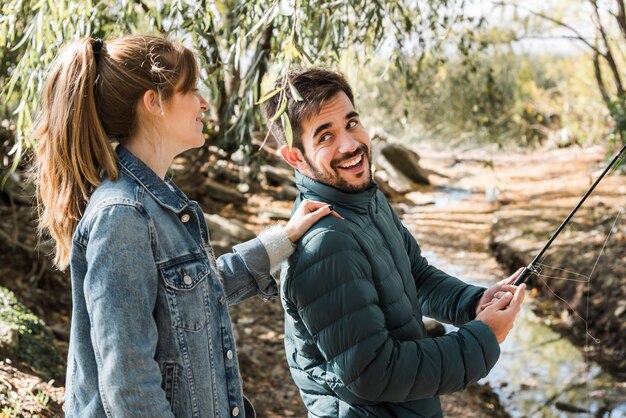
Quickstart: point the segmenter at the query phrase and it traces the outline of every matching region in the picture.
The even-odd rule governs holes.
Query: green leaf
[[[296,49],[300,55],[300,57],[307,65],[311,65],[313,64],[313,60],[309,54],[301,47],[299,43],[295,42],[294,45]]]
[[[291,82],[288,82],[289,87],[291,92],[292,97],[294,98],[296,102],[303,101],[304,99],[296,88]]]
[[[282,91],[282,87],[279,87],[266,93],[254,104],[260,104],[268,100],[277,94],[281,91]]]
[[[285,98],[276,113],[272,116],[271,120],[272,122],[275,121],[285,113],[287,106],[287,99]]]
[[[263,24],[271,22],[273,19],[272,15],[274,10],[278,7],[274,3],[264,14],[250,30],[246,33],[245,37],[249,37],[249,36],[257,31]],[[274,16],[275,18],[275,13]]]
[[[289,147],[291,150],[293,143],[293,133],[291,124],[289,119],[287,113],[283,113],[282,117],[282,121],[286,140]]]

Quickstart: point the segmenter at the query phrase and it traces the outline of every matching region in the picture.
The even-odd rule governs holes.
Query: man
[[[329,217],[322,219],[302,237],[281,278],[281,296],[285,311],[285,344],[289,367],[311,417],[442,417],[438,395],[459,390],[487,375],[499,356],[499,345],[510,331],[524,297],[524,285],[513,287],[514,275],[487,290],[467,284],[429,265],[413,237],[402,224],[372,179],[370,140],[355,109],[351,88],[341,74],[315,68],[290,72],[287,77],[291,87],[284,89],[288,105],[286,111],[292,127],[294,142],[291,149],[287,144],[281,119],[269,123],[273,134],[281,144],[280,151],[285,161],[296,170],[296,181],[300,194],[296,204],[305,198],[329,202],[345,220]],[[436,338],[428,338],[422,320],[424,314],[460,327],[458,331]],[[262,104],[269,122],[281,104],[281,93]]]

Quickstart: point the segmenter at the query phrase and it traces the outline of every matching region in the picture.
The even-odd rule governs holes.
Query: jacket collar
[[[319,182],[310,178],[296,170],[296,185],[303,198],[319,200],[350,209],[358,213],[367,213],[369,206],[375,198],[376,191],[378,190],[378,186],[374,183],[362,192],[352,193],[345,192],[331,186]]]
[[[123,146],[119,145],[116,150],[120,165],[125,172],[139,183],[163,206],[172,210],[177,213],[180,212],[188,206],[188,199],[184,193],[174,184],[167,175],[164,181],[142,161],[135,156]]]

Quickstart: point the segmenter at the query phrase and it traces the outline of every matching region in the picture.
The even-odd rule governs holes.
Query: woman
[[[47,230],[56,242],[55,264],[62,269],[70,265],[73,297],[73,306],[66,388],[65,414],[69,417],[213,417],[244,416],[245,412],[233,336],[227,306],[256,294],[268,299],[276,294],[276,286],[268,272],[293,251],[292,242],[320,218],[332,212],[328,205],[310,201],[300,206],[285,228],[270,228],[251,241],[235,246],[234,251],[215,260],[203,215],[197,203],[188,199],[165,174],[175,155],[204,144],[202,117],[208,104],[196,89],[197,69],[195,53],[179,44],[155,36],[129,36],[109,41],[84,38],[68,46],[52,65],[43,94],[42,114],[37,127],[38,145],[36,163],[41,230]],[[115,150],[110,141],[120,142]]]

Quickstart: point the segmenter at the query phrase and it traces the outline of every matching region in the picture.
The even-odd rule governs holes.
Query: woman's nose
[[[202,96],[200,96],[200,103],[201,109],[204,113],[205,112],[208,110],[208,105],[209,105],[205,98]]]

